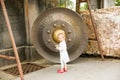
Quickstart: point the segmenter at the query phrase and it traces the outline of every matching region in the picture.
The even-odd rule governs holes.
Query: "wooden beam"
[[[21,80],[24,80],[23,75],[23,73],[20,61],[18,53],[16,46],[15,40],[13,34],[10,23],[9,19],[6,8],[4,1],[5,0],[0,0],[3,12],[4,16],[7,26],[10,38],[13,48],[15,57],[17,63],[18,69],[20,76]]]
[[[16,58],[12,56],[10,56],[0,55],[0,58],[9,59],[10,60],[14,60]]]

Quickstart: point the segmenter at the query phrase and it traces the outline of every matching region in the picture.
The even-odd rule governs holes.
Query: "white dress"
[[[65,62],[66,63],[70,61],[67,50],[66,42],[64,41],[63,41],[59,43],[58,48],[60,52],[60,61]]]

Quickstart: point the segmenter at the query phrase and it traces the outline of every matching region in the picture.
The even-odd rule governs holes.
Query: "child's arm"
[[[59,50],[59,46],[57,45],[55,45],[55,47],[58,51]]]
[[[66,48],[66,43],[64,43],[60,45],[59,44],[58,49],[61,51],[66,50],[67,46]]]

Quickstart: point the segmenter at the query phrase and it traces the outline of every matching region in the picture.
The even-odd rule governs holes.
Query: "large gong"
[[[67,49],[70,57],[70,61],[72,61],[76,59],[81,55],[84,50],[86,46],[88,41],[87,36],[85,33],[85,28],[86,26],[83,21],[81,17],[75,12],[71,10],[64,8],[54,8],[46,11],[36,19],[33,25],[32,30],[32,41],[35,47],[35,48],[41,56],[42,56],[46,59],[53,62],[59,63],[59,51],[55,49],[55,45],[59,43],[59,42],[56,37],[59,32],[64,32],[65,34],[67,46]]]

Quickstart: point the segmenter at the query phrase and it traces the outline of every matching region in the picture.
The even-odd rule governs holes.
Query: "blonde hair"
[[[63,35],[63,38],[66,39],[65,33],[63,32],[62,32],[58,34],[57,38],[60,36],[58,35]]]

